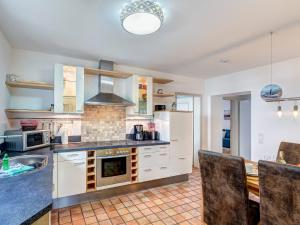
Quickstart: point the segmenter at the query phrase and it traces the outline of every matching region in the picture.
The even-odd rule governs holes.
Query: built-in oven
[[[112,187],[122,184],[131,183],[131,160],[130,149],[124,148],[118,148],[120,149],[115,149],[97,150],[96,161],[96,174],[97,188],[102,188],[111,186]]]

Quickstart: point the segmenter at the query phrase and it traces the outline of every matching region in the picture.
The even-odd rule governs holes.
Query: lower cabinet
[[[67,156],[65,155],[60,155],[60,152],[58,155],[57,170],[57,196],[58,198],[84,193],[86,192],[86,154],[84,154],[80,153],[76,155],[76,153],[71,154],[69,158],[64,156]],[[60,157],[63,156],[65,157]],[[71,159],[74,158],[76,159]]]
[[[139,182],[141,182],[158,179],[164,178],[169,176],[169,171],[170,171],[169,167],[170,157],[170,150],[168,145],[161,145],[163,146],[159,146],[143,147],[139,148],[139,170],[138,168],[139,174]]]
[[[170,176],[175,176],[179,175],[192,173],[193,156],[191,155],[185,155],[181,156],[173,155],[171,156],[170,165]]]

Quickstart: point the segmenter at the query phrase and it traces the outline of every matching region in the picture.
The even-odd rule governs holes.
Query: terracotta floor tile
[[[134,220],[134,217],[130,214],[125,214],[127,215],[123,215],[121,216],[124,221],[124,222],[128,222]]]
[[[105,221],[109,219],[108,215],[105,213],[100,214],[96,215],[98,221]]]
[[[59,224],[63,224],[71,222],[71,217],[70,216],[66,216],[64,217],[60,217],[59,220]]]
[[[94,224],[92,223],[97,223],[97,218],[94,216],[86,218],[85,217],[85,221],[87,225]]]
[[[120,217],[116,217],[111,219],[111,223],[114,225],[119,225],[124,223],[123,219],[119,216]]]
[[[83,219],[78,219],[80,220],[72,221],[72,224],[74,225],[86,225],[85,220]]]
[[[110,220],[107,220],[99,222],[99,225],[112,225],[111,221]]]

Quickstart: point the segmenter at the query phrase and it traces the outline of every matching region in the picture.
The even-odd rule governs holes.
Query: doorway
[[[198,152],[200,150],[201,142],[201,96],[199,95],[190,94],[182,93],[176,93],[176,109],[179,111],[188,111],[193,113],[193,166],[198,167],[199,167]]]
[[[224,154],[229,154],[243,157],[249,160],[251,159],[251,94],[244,94],[242,95],[235,95],[223,97],[223,110],[224,108],[223,117],[222,142],[222,149]]]

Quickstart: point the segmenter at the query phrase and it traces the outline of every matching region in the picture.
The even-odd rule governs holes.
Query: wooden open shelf
[[[8,113],[51,113],[51,111],[49,110],[39,110],[23,109],[6,109],[4,110]]]
[[[153,94],[153,97],[175,97],[175,94],[170,94],[172,93],[168,94]]]
[[[173,80],[169,79],[157,78],[153,78],[153,83],[160,84],[167,84],[173,82]]]
[[[111,71],[99,69],[89,68],[84,68],[84,73],[88,75],[101,75],[110,77],[115,78],[119,78],[124,79],[129,77],[133,75],[130,73],[123,72],[117,71]]]
[[[38,89],[49,90],[53,90],[55,85],[51,84],[39,82],[25,81],[16,81],[14,82],[6,81],[6,85],[10,87],[19,88],[23,88]]]
[[[131,182],[134,183],[138,182],[138,160],[137,162],[138,155],[137,148],[132,148],[131,151]]]
[[[88,151],[87,152],[87,162],[86,175],[87,173],[86,182],[86,191],[89,192],[96,191],[96,151],[92,150]]]

